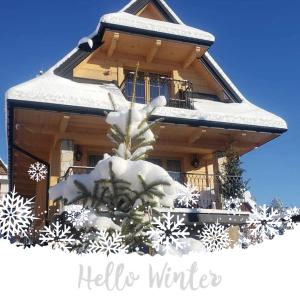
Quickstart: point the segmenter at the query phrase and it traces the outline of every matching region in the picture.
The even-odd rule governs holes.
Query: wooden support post
[[[155,57],[158,51],[162,44],[161,40],[155,40],[155,41],[146,58],[147,63],[151,63]]]
[[[112,38],[110,46],[107,52],[107,56],[109,57],[113,57],[112,56],[114,53],[117,46],[117,45],[120,35],[119,33],[114,33],[113,36],[113,38]]]
[[[118,84],[120,87],[121,85],[124,81],[125,79],[125,75],[123,65],[119,63],[117,68]]]
[[[184,62],[183,65],[183,69],[185,69],[189,67],[194,61],[196,58],[200,56],[201,51],[201,47],[197,47],[199,46],[195,47]]]
[[[222,200],[220,188],[220,179],[219,175],[220,173],[221,167],[224,157],[224,156],[223,152],[219,151],[218,151],[213,154],[213,163],[214,181],[215,198],[216,204],[216,208],[218,209],[222,209]]]

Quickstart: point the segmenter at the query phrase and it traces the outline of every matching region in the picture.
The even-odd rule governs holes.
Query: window
[[[181,171],[181,161],[179,160],[167,160],[166,162],[167,166],[167,170],[170,176],[175,180],[179,182],[183,181],[181,179],[182,176]]]
[[[166,97],[167,98],[169,98],[169,85],[167,80],[166,77],[164,77],[158,74],[153,74],[152,72],[149,76],[150,88],[150,100],[152,100],[157,97],[162,95]]]
[[[161,159],[148,159],[148,161],[152,163],[161,167],[163,167],[163,163]]]
[[[88,166],[91,167],[95,167],[99,161],[103,159],[103,155],[89,155],[88,158]]]
[[[145,79],[145,73],[141,72],[139,72],[136,84],[136,102],[139,103],[145,103],[145,94],[146,90]],[[134,83],[134,76],[135,74],[136,73],[127,71],[126,73],[125,88],[125,95],[127,99],[131,101],[132,100]]]
[[[165,76],[160,74],[143,72],[139,72],[136,84],[136,103],[144,103],[150,101],[158,96],[163,95],[167,98],[169,98],[169,79]],[[130,100],[132,99],[133,91],[134,78],[135,72],[131,71],[126,71],[126,77],[124,85],[124,93],[127,99]]]

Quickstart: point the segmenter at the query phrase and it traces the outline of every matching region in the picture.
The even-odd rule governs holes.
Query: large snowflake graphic
[[[200,236],[201,241],[205,247],[207,251],[211,252],[218,251],[229,248],[231,242],[228,229],[226,228],[222,225],[218,223],[213,223],[215,224],[204,224],[204,228],[203,228],[201,233]]]
[[[108,231],[104,230],[100,230],[96,235],[94,239],[88,241],[89,245],[88,246],[87,252],[90,253],[102,253],[107,255],[107,256],[111,254],[126,253],[129,247],[125,245],[123,241],[124,241],[124,236],[122,236],[120,232],[116,231],[111,234]]]
[[[14,187],[13,191],[3,196],[2,200],[0,200],[0,235],[5,238],[10,239],[15,236],[26,237],[33,220],[35,219],[33,216],[33,198],[27,199],[21,196],[16,192]]]
[[[34,162],[36,163],[31,164],[28,170],[28,174],[29,174],[31,180],[38,182],[39,182],[45,179],[47,175],[48,171],[47,172],[47,167],[43,164],[39,162]]]
[[[71,223],[75,228],[79,228],[84,226],[89,219],[90,211],[81,207],[79,207],[73,206],[72,208],[67,211],[67,221]]]
[[[39,239],[42,245],[47,244],[51,246],[53,250],[59,249],[65,251],[69,250],[71,249],[73,245],[77,244],[78,242],[71,233],[71,227],[66,225],[67,224],[62,225],[59,221],[55,221],[57,222],[52,224],[48,226],[45,226],[43,230],[40,231],[40,235]]]
[[[224,202],[224,208],[227,210],[234,211],[232,212],[237,212],[241,210],[242,202],[242,200],[237,198],[232,198],[232,197],[228,199],[225,199]]]
[[[189,184],[186,184],[179,189],[178,194],[177,200],[178,204],[187,207],[192,207],[196,205],[197,205],[198,202],[200,197],[200,193],[198,191],[196,187],[188,183]]]
[[[296,208],[290,208],[286,209],[282,217],[283,226],[288,229],[292,229],[294,228],[296,224],[293,220],[293,217],[299,214],[299,209],[295,207]]]
[[[267,239],[272,239],[275,235],[279,233],[279,229],[280,229],[282,225],[282,221],[277,211],[272,208],[270,208],[265,205],[261,206],[258,206],[252,213],[249,218],[248,223],[249,228],[252,235],[259,241]]]
[[[184,240],[191,234],[187,231],[188,229],[184,224],[184,219],[179,219],[179,216],[177,216],[177,220],[173,221],[174,216],[169,211],[167,214],[163,214],[162,217],[153,218],[151,229],[147,233],[152,241],[153,246],[158,252],[161,246],[165,246],[167,251],[172,245],[176,249],[182,249],[186,246],[186,242]]]

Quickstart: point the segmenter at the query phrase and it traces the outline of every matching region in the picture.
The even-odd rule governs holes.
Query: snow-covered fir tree
[[[173,206],[176,195],[176,191],[173,180],[165,170],[158,166],[144,160],[147,156],[148,152],[153,149],[153,145],[155,141],[155,136],[151,129],[159,120],[149,123],[149,118],[156,108],[167,104],[165,97],[159,97],[153,100],[149,105],[143,106],[135,103],[135,88],[134,90],[132,100],[127,107],[117,107],[111,94],[110,97],[113,111],[107,114],[106,122],[111,126],[108,137],[115,145],[113,156],[106,154],[103,160],[98,162],[95,168],[90,174],[76,175],[71,176],[65,181],[50,189],[50,198],[63,200],[64,206],[79,204],[85,209],[89,211],[88,221],[83,224],[82,228],[89,229],[119,231],[124,236],[125,244],[129,246],[129,250],[136,249],[139,245],[151,246],[146,233],[151,226],[152,217],[160,215],[154,208]],[[137,76],[136,70],[135,81]]]

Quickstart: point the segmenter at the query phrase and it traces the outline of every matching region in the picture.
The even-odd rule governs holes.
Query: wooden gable
[[[169,22],[178,24],[180,20],[179,19],[166,5],[163,1],[157,0],[137,0],[127,7],[124,11],[128,13],[142,17]]]
[[[150,3],[144,7],[141,11],[137,13],[138,16],[146,18],[153,19],[161,21],[168,21],[165,16],[163,16],[161,12],[157,7],[152,4],[154,3]]]

